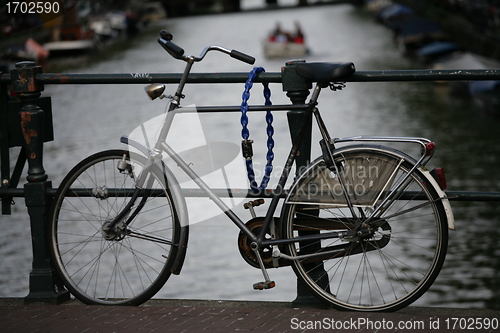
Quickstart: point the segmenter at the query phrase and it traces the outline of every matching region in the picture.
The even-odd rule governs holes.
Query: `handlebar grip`
[[[184,54],[184,49],[180,47],[172,42],[163,38],[158,38],[158,42],[170,55],[177,59],[181,59]]]
[[[247,63],[253,65],[255,62],[255,58],[251,56],[244,53],[240,52],[236,50],[231,50],[230,55],[232,57],[236,59]]]

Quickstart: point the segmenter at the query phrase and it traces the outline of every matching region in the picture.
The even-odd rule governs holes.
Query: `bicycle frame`
[[[258,235],[253,233],[241,219],[221,199],[189,166],[166,141],[167,136],[175,115],[184,111],[179,102],[184,97],[182,93],[192,66],[194,62],[201,61],[208,51],[215,50],[228,53],[226,49],[213,46],[206,48],[199,57],[189,56],[182,56],[187,63],[184,72],[174,95],[169,97],[171,101],[158,138],[153,148],[140,148],[143,152],[147,153],[148,161],[137,183],[137,188],[128,206],[114,219],[112,226],[124,220],[145,184],[149,168],[160,160],[164,151],[183,171],[228,217],[253,243],[254,250],[258,250],[264,246],[274,246],[307,240],[318,240],[328,238],[340,238],[345,237],[350,233],[355,233],[361,226],[361,221],[357,216],[350,199],[347,194],[346,186],[339,177],[347,204],[356,222],[353,231],[324,233],[316,235],[300,236],[292,240],[275,239],[265,240],[265,234],[270,228],[283,191],[294,163],[301,143],[306,131],[311,125],[312,114],[314,115],[323,140],[321,142],[323,154],[326,161],[333,161],[334,143],[365,141],[400,142],[421,144],[422,150],[422,155],[406,178],[402,179],[399,183],[374,211],[365,222],[376,218],[381,208],[391,199],[392,195],[404,185],[407,179],[416,168],[424,165],[429,160],[433,153],[433,145],[430,140],[424,138],[406,137],[370,137],[362,136],[332,140],[316,106],[322,88],[321,84],[316,85],[308,103],[299,105],[257,106],[250,107],[248,111],[267,110],[304,110],[304,120],[291,148],[277,185],[272,192],[271,201],[264,219],[263,226]],[[215,106],[213,107],[197,107],[197,112],[207,112],[240,111],[238,106]],[[336,163],[330,163],[331,171],[339,172]],[[133,218],[128,218],[126,224],[130,223]],[[140,205],[135,209],[142,209]],[[132,217],[136,214],[132,213]]]

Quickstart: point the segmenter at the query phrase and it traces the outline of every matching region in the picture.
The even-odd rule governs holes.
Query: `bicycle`
[[[294,140],[276,188],[268,193],[271,200],[265,217],[255,217],[246,223],[203,181],[165,140],[175,114],[184,111],[180,104],[184,87],[193,64],[202,60],[209,51],[218,51],[253,65],[255,59],[243,53],[218,46],[208,46],[197,56],[185,56],[183,49],[172,42],[172,35],[162,30],[158,42],[172,56],[187,63],[175,94],[168,97],[170,103],[157,140],[152,147],[146,147],[123,136],[121,141],[138,150],[134,159],[128,150],[110,150],[97,153],[83,160],[70,171],[57,190],[49,216],[52,260],[64,284],[75,297],[87,304],[139,305],[155,295],[172,274],[179,274],[185,258],[189,231],[186,203],[181,189],[172,172],[162,160],[163,154],[168,155],[226,215],[240,230],[238,241],[240,252],[247,263],[261,270],[265,281],[254,284],[254,289],[267,289],[275,286],[267,272],[267,268],[291,266],[298,279],[321,301],[340,310],[369,311],[393,311],[409,305],[427,291],[437,277],[445,259],[449,228],[454,229],[453,212],[443,189],[444,175],[439,172],[431,173],[425,166],[435,152],[435,145],[426,138],[366,136],[332,139],[317,107],[321,89],[329,87],[336,91],[339,82],[356,72],[353,63],[299,63],[296,68],[297,73],[315,84],[311,97],[305,105],[272,106],[281,110],[302,109],[307,114],[298,135]],[[303,136],[313,117],[321,134],[321,155],[298,173],[289,189],[285,189]],[[389,142],[416,144],[421,147],[421,154],[415,158],[384,144]],[[164,85],[154,84],[146,88],[150,98],[164,97]],[[247,159],[251,154],[248,140],[243,140],[243,153]],[[265,201],[260,199],[249,202],[250,208]],[[253,106],[253,110],[267,110],[270,106]],[[282,199],[281,216],[274,216]],[[217,112],[217,106],[208,108]]]

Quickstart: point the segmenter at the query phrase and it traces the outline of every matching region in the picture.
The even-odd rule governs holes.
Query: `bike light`
[[[163,94],[163,93],[165,89],[165,85],[163,84],[155,83],[149,85],[144,88],[148,96],[151,100],[153,100],[159,97],[161,99],[165,97]]]
[[[438,183],[441,188],[443,190],[447,188],[447,186],[444,171],[442,168],[434,168],[430,173],[433,177]]]

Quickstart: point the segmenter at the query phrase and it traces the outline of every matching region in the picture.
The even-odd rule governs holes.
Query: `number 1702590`
[[[6,5],[8,14],[43,14],[41,13],[50,14],[57,14],[60,10],[60,6],[58,2],[38,1],[27,2],[25,1],[9,1]]]

